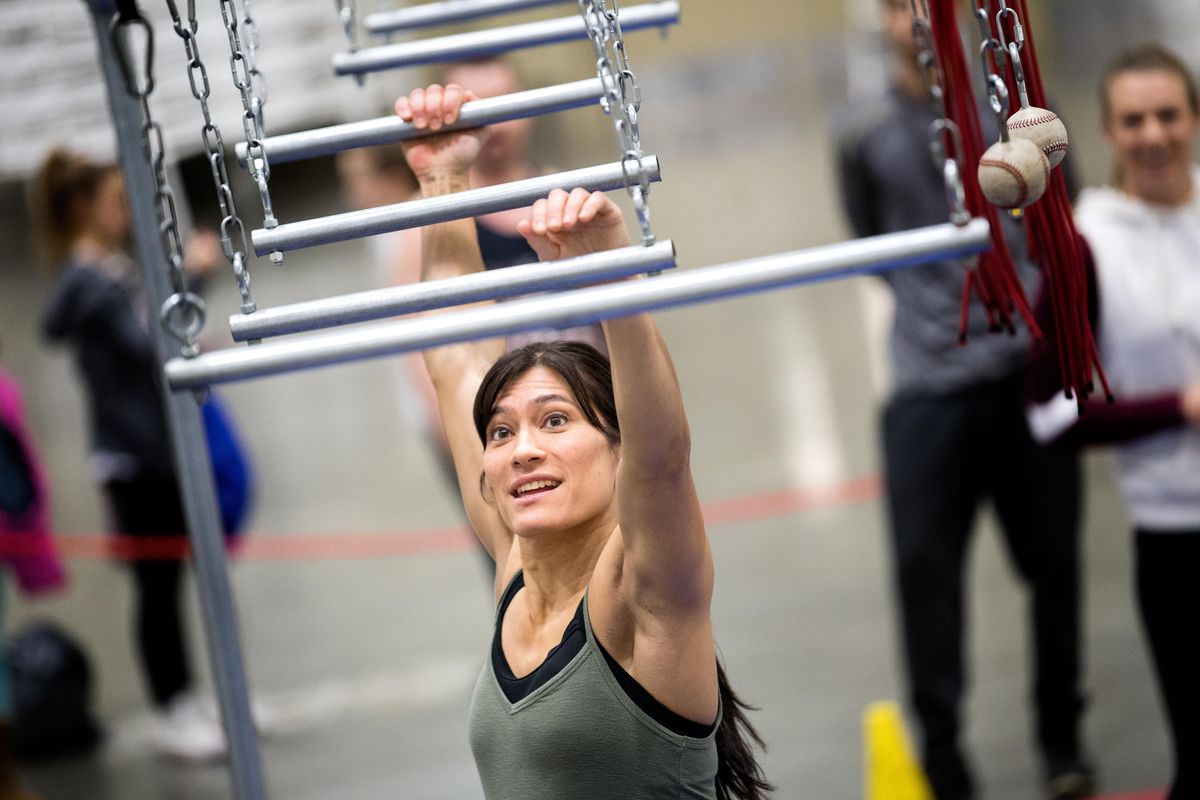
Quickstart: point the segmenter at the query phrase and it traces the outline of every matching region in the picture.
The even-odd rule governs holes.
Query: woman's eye
[[[491,431],[489,435],[489,441],[502,441],[507,438],[511,432],[507,427],[501,426],[496,426]]]
[[[568,420],[564,414],[556,412],[547,416],[545,425],[548,427],[560,427],[566,424]]]

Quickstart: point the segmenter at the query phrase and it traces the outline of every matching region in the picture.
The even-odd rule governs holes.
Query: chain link
[[[247,58],[247,48],[243,48],[234,0],[219,0],[223,20],[230,49],[229,65],[234,84],[240,94],[243,107],[243,126],[247,147],[246,169],[258,188],[264,216],[263,226],[267,229],[276,228],[279,223],[275,216],[269,191],[270,165],[263,143],[266,137],[262,124],[261,111],[264,100],[256,95],[256,82],[253,76],[254,68],[252,63],[253,55]],[[283,254],[279,251],[271,251],[270,261],[277,265],[282,264]]]
[[[154,88],[153,65],[154,36],[152,27],[132,6],[129,13],[123,13],[114,20],[111,35],[118,62],[129,92],[139,103],[142,117],[141,131],[143,147],[155,181],[155,207],[168,275],[173,293],[160,308],[160,322],[167,333],[180,342],[183,356],[192,357],[199,353],[196,340],[205,320],[205,305],[199,297],[188,290],[175,196],[169,184],[166,171],[166,155],[162,128],[154,119],[149,106],[149,98]],[[141,70],[135,70],[131,38],[136,28],[145,43],[138,66]]]
[[[359,40],[357,5],[356,0],[334,0],[340,22],[349,45],[349,53],[357,53],[361,48]],[[365,85],[365,74],[357,73],[354,77],[357,84],[360,88]]]
[[[208,104],[211,91],[206,68],[202,62],[196,37],[198,26],[194,0],[189,0],[187,24],[182,20],[175,0],[166,0],[175,31],[183,41],[188,63],[188,73],[193,95],[200,105],[203,118],[202,140],[214,182],[221,217],[220,238],[223,254],[232,266],[242,299],[242,313],[251,313],[257,308],[251,296],[249,271],[245,268],[245,253],[247,249],[244,226],[238,215],[226,165],[224,141],[218,126],[213,120]],[[230,231],[235,229],[238,235],[235,240]],[[200,84],[196,83],[196,75],[202,76]]]
[[[1006,0],[998,0],[999,9],[996,15],[996,31],[999,37],[998,43],[1000,51],[1008,56],[1014,72],[1014,82],[1017,88],[1019,101],[1023,109],[1030,106],[1021,54],[1024,48],[1026,39],[1024,29],[1019,14],[1016,9],[1008,6]],[[1013,32],[1013,40],[1009,41],[1005,26],[1006,18],[1010,22]],[[981,0],[981,5],[986,5],[986,0]]]
[[[931,109],[934,120],[930,127],[930,153],[935,165],[941,169],[952,223],[960,226],[968,224],[971,217],[966,205],[966,194],[962,179],[962,160],[964,151],[961,132],[957,124],[947,116],[945,104],[945,94],[941,72],[937,60],[928,8],[924,0],[911,0],[913,15],[913,34],[918,54],[918,60],[931,100]]]
[[[611,9],[608,0],[579,0],[580,10],[595,51],[598,76],[603,87],[602,108],[612,118],[622,157],[621,163],[625,187],[633,201],[644,244],[654,244],[655,238],[651,225],[648,201],[650,185],[649,176],[643,168],[639,123],[641,89],[636,76],[631,69],[619,20],[619,0],[612,0]]]
[[[251,83],[252,103],[252,110],[256,117],[259,129],[265,130],[263,110],[267,102],[268,91],[265,77],[256,65],[257,51],[261,44],[261,38],[259,29],[251,14],[251,0],[242,0],[243,8],[243,16],[242,25],[246,35],[246,41],[247,47],[244,55],[247,62]],[[194,0],[188,1],[194,4]]]

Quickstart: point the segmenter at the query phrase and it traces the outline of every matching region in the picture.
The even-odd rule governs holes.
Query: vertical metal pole
[[[171,441],[185,511],[207,644],[228,746],[232,781],[235,800],[265,800],[266,796],[243,663],[234,607],[225,564],[224,542],[200,409],[191,392],[172,393],[160,380]],[[168,338],[157,323],[159,308],[171,293],[153,193],[154,177],[142,143],[140,105],[127,91],[108,32],[113,14],[111,2],[87,0],[91,12],[133,218],[137,253],[145,275],[151,321],[150,330],[160,362],[179,354],[180,344]]]

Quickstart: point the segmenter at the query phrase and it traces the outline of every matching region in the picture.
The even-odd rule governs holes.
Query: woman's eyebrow
[[[576,402],[570,398],[559,394],[550,394],[542,395],[534,399],[533,404],[542,405],[554,402],[563,402],[573,406],[577,406]]]
[[[531,403],[535,405],[543,405],[555,402],[562,402],[577,407],[579,406],[574,400],[569,397],[554,393],[537,396]],[[498,405],[493,408],[489,417],[489,421],[499,415],[508,414],[512,413],[511,409],[505,406]]]

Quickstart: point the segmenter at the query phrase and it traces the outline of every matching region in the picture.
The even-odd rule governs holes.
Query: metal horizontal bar
[[[428,131],[420,129],[394,115],[381,118],[268,137],[262,141],[271,165],[333,154],[354,148],[397,142],[428,135]],[[490,125],[514,119],[546,114],[594,104],[603,96],[604,90],[599,77],[472,101],[463,105],[458,122],[442,130],[456,130]],[[239,142],[235,148],[239,163],[245,167],[247,150],[246,142]]]
[[[638,245],[551,262],[527,264],[452,278],[362,292],[258,310],[250,314],[234,314],[228,320],[234,341],[245,341],[357,323],[486,300],[509,298],[524,294],[577,288],[593,282],[620,278],[647,272],[672,268],[676,264],[673,242],[666,240],[647,246]]]
[[[370,33],[379,34],[468,21],[480,18],[556,4],[568,3],[575,0],[443,0],[439,2],[429,2],[398,9],[376,12],[366,15],[363,21],[364,28]]]
[[[332,60],[335,75],[350,75],[433,63],[482,57],[528,47],[546,45],[588,38],[585,20],[579,14],[567,17],[408,42],[392,44],[335,54]],[[659,0],[655,2],[621,8],[619,19],[624,32],[673,24],[679,22],[680,8],[678,0]]]
[[[209,353],[191,359],[173,358],[164,367],[170,388],[180,390],[401,353],[547,327],[568,327],[641,312],[721,299],[793,285],[881,271],[970,255],[986,250],[991,240],[988,221],[976,218],[963,227],[946,224],[811,249],[675,273],[644,280],[578,289],[563,293],[367,326],[357,329],[321,333],[297,339]]]
[[[280,225],[271,229],[254,229],[251,234],[253,249],[260,256],[273,251],[288,251],[518,208],[532,204],[556,188],[568,190],[579,187],[592,191],[608,191],[625,187],[625,175],[621,162],[601,165],[482,188]],[[652,182],[661,180],[657,156],[644,156],[640,166]]]

